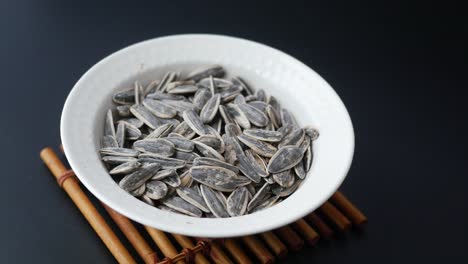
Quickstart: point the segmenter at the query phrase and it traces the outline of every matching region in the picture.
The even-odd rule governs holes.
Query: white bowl
[[[82,183],[100,200],[118,212],[140,223],[169,232],[198,237],[231,237],[257,233],[269,230],[291,223],[316,209],[334,193],[345,178],[351,164],[354,150],[354,133],[349,115],[342,102],[330,85],[315,72],[301,62],[282,52],[262,44],[238,38],[215,35],[191,34],[162,37],[135,44],[114,53],[103,59],[86,72],[72,89],[65,103],[61,120],[61,137],[68,161]],[[111,95],[116,91],[128,87],[136,80],[140,80],[144,83],[162,76],[166,71],[182,69],[185,73],[197,66],[205,64],[219,64],[225,67],[229,74],[239,75],[255,88],[263,88],[268,94],[276,96],[282,105],[293,113],[301,125],[312,125],[319,129],[320,137],[314,144],[314,157],[313,164],[308,176],[299,189],[283,202],[260,212],[240,217],[216,219],[191,217],[159,210],[140,201],[123,191],[109,175],[100,159],[98,152],[106,110],[111,106]]]

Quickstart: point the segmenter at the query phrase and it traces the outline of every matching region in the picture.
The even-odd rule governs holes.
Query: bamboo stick
[[[329,202],[325,202],[319,209],[340,231],[344,231],[349,229],[351,226],[351,222],[334,206],[330,203]]]
[[[177,250],[176,249],[172,244],[168,237],[167,237],[165,233],[152,227],[144,226],[147,231],[153,240],[164,255],[165,257],[172,258],[178,254]],[[181,260],[176,263],[182,264],[186,262]]]
[[[252,252],[262,264],[269,264],[273,263],[275,259],[274,257],[262,243],[260,240],[259,240],[254,236],[243,236],[241,239],[245,244]]]
[[[136,263],[131,255],[108,225],[88,198],[74,178],[69,178],[62,182],[62,186],[86,219],[119,263]],[[63,164],[51,148],[47,147],[41,151],[40,156],[53,175],[58,179],[67,171]]]
[[[295,222],[294,222],[292,226],[296,229],[301,236],[305,239],[309,246],[314,246],[318,241],[320,237],[316,231],[303,219],[300,219]]]
[[[288,226],[284,226],[275,230],[275,231],[278,235],[287,245],[291,250],[296,251],[300,250],[303,246],[304,245],[304,241]]]
[[[329,240],[332,238],[333,234],[333,230],[314,212],[311,213],[305,217],[306,220],[312,223],[312,226],[315,227],[322,238]]]
[[[236,241],[232,238],[227,238],[224,243],[224,247],[230,252],[231,256],[235,259],[236,263],[241,264],[251,264],[252,262],[242,249],[238,246]]]
[[[332,201],[342,212],[344,214],[350,219],[353,224],[359,227],[360,227],[366,223],[367,223],[367,217],[353,204],[339,191],[337,191],[331,198]]]
[[[286,256],[288,252],[287,248],[283,243],[273,232],[269,231],[260,234],[261,238],[265,241],[271,250],[272,250],[276,257],[281,258],[282,258]]]
[[[149,245],[141,235],[130,220],[122,215],[118,213],[103,203],[102,204],[110,216],[120,229],[146,264],[153,264],[159,261],[157,254]]]
[[[191,239],[185,236],[177,234],[172,234],[172,235],[182,248],[186,248],[191,249],[195,246]],[[204,257],[202,253],[196,253],[194,256],[194,262],[197,264],[209,264],[209,261]]]

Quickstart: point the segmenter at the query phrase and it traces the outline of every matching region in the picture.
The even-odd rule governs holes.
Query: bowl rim
[[[277,49],[264,44],[242,38],[223,35],[209,34],[178,34],[153,38],[130,45],[110,54],[89,68],[76,83],[68,95],[63,108],[61,117],[60,132],[61,137],[65,154],[71,167],[85,187],[102,202],[118,212],[137,222],[163,230],[167,232],[182,234],[195,237],[231,237],[259,233],[274,229],[288,224],[301,218],[316,209],[332,196],[342,183],[346,177],[351,166],[354,154],[355,144],[355,136],[352,122],[346,107],[341,99],[331,85],[312,69],[294,57]],[[121,206],[115,201],[109,198],[99,190],[95,189],[90,180],[86,177],[79,177],[84,173],[82,167],[77,161],[74,152],[69,145],[70,139],[68,135],[67,122],[70,115],[70,105],[76,100],[75,95],[82,84],[88,77],[114,57],[127,52],[135,48],[147,45],[153,42],[175,38],[221,38],[231,41],[239,41],[258,46],[263,49],[268,49],[280,55],[306,72],[321,80],[330,89],[331,95],[343,107],[346,121],[346,132],[349,133],[349,144],[341,172],[340,178],[336,180],[334,187],[329,190],[315,205],[287,217],[283,217],[282,221],[276,221],[262,225],[257,225],[247,226],[244,230],[228,229],[222,233],[215,233],[209,229],[199,230],[195,228],[189,229],[175,225],[170,225],[158,224],[157,221],[150,221],[138,215],[129,215],[128,209]],[[183,215],[177,216],[183,218],[187,221],[199,221],[196,219]],[[173,214],[161,210],[161,215]],[[243,216],[236,219],[245,218],[254,214]],[[255,214],[260,214],[264,212],[259,212]],[[220,219],[211,219],[215,221]]]

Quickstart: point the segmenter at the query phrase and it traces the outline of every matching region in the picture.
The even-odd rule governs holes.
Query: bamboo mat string
[[[189,250],[195,246],[191,239],[185,236],[177,234],[172,234],[172,235],[182,248],[189,249]],[[194,259],[195,264],[209,264],[209,261],[201,254],[203,253],[196,253],[195,252],[193,261]],[[189,262],[191,261],[187,261],[185,262]]]

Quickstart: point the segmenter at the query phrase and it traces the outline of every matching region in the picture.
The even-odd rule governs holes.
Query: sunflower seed
[[[211,127],[213,127],[216,131],[219,134],[217,135],[221,134],[221,133],[223,126],[223,120],[220,118],[218,117],[213,120],[216,120],[212,122]]]
[[[245,98],[246,102],[256,101],[257,99],[258,98],[254,95],[247,95]]]
[[[272,176],[276,183],[277,183],[281,186],[286,188],[292,186],[294,183],[294,175],[290,170],[286,170],[278,173],[274,173]]]
[[[307,174],[307,171],[308,173],[312,165],[314,155],[313,152],[313,146],[311,143],[310,145],[307,149],[304,155],[304,168]]]
[[[165,104],[160,101],[158,101],[150,99],[144,99],[143,101],[143,105],[153,114],[158,117],[163,118],[170,118],[174,117],[177,113],[176,109]]]
[[[256,153],[249,149],[244,152],[247,159],[250,163],[250,164],[257,174],[262,177],[266,177],[270,174],[267,171],[266,165],[264,160]]]
[[[281,122],[283,126],[291,126],[295,128],[299,126],[298,125],[296,121],[292,115],[289,111],[283,108],[280,112]]]
[[[263,202],[264,198],[267,196],[271,189],[270,185],[267,183],[265,183],[255,194],[252,198],[248,204],[247,209],[249,211],[250,211],[258,205]]]
[[[183,187],[176,189],[177,194],[183,199],[187,202],[198,208],[204,212],[208,213],[211,212],[206,203],[201,193],[200,189],[198,185],[194,185],[196,186],[190,188],[184,187]]]
[[[193,180],[191,176],[189,169],[188,171],[186,171],[180,175],[181,181],[181,187],[186,187],[190,188],[193,184]]]
[[[311,144],[312,141],[311,141],[309,136],[306,135],[298,147],[302,150],[303,153],[305,153]]]
[[[226,162],[221,161],[218,159],[211,158],[205,157],[199,157],[193,160],[193,166],[201,166],[205,165],[208,166],[221,167],[232,171],[237,174],[239,171],[238,167],[232,165]]]
[[[222,153],[224,152],[224,143],[222,139],[221,137],[221,139],[216,136],[212,135],[204,135],[193,139],[193,141],[202,143],[216,150],[217,152]]]
[[[295,146],[285,146],[277,151],[270,160],[268,164],[267,168],[270,173],[278,173],[289,169],[295,166],[299,162],[300,162],[303,156],[303,153],[301,149]]]
[[[160,170],[154,174],[151,178],[151,180],[161,180],[172,175],[176,174],[176,169],[162,169],[164,170]]]
[[[267,176],[269,177],[265,177],[264,180],[269,184],[275,184],[276,183],[273,178],[272,176]]]
[[[112,175],[121,174],[127,174],[132,172],[139,168],[142,165],[137,161],[132,161],[124,163],[123,163],[117,166],[108,172]]]
[[[219,78],[216,78],[211,76],[212,79],[215,87],[225,88],[230,86],[234,84],[231,81]],[[199,81],[198,84],[204,87],[205,87],[209,88],[211,84],[210,81],[210,76]]]
[[[282,133],[277,131],[272,131],[260,129],[247,129],[243,131],[244,134],[250,137],[261,141],[274,142],[280,142],[283,137]]]
[[[144,184],[142,185],[136,189],[132,191],[128,192],[133,196],[135,197],[139,197],[141,196],[145,193],[146,189],[146,185]]]
[[[235,164],[236,160],[237,162],[237,157],[234,145],[234,141],[236,141],[237,140],[233,137],[231,137],[226,134],[225,133],[222,137],[225,144],[225,148],[224,155],[225,161],[231,164]]]
[[[318,130],[312,127],[308,126],[307,126],[304,128],[306,133],[310,138],[313,142],[314,141],[319,137],[319,133]]]
[[[253,89],[245,83],[245,81],[239,77],[233,77],[232,76],[231,81],[233,84],[234,85],[242,87],[242,90],[246,91],[247,95],[253,95],[254,93]]]
[[[135,149],[142,152],[148,152],[160,155],[161,156],[171,156],[174,154],[175,148],[174,144],[168,140],[164,139],[152,139],[150,140],[141,140],[134,142],[133,147]]]
[[[136,158],[132,157],[124,156],[106,156],[102,157],[102,159],[105,163],[113,165],[117,165],[128,162],[135,161],[136,161]]]
[[[177,110],[177,112],[182,114],[182,113],[187,110],[198,111],[200,110],[192,103],[187,101],[182,101],[166,100],[162,100],[160,101],[168,106],[172,107]]]
[[[183,118],[190,128],[199,135],[203,135],[208,134],[208,132],[200,118],[196,112],[192,110],[187,110],[183,112]]]
[[[181,183],[181,181],[176,171],[175,173],[168,176],[162,179],[163,182],[168,185],[174,188],[179,187]]]
[[[176,101],[185,100],[185,96],[181,95],[170,94],[159,92],[158,91],[147,95],[148,100],[149,99],[158,100],[171,100]]]
[[[173,130],[171,129],[175,126],[172,124],[163,124],[157,128],[148,135],[145,138],[145,140],[161,138],[166,136]]]
[[[249,105],[261,111],[261,112],[265,112],[267,107],[268,107],[268,104],[262,101],[252,101],[247,104]]]
[[[128,123],[125,124],[126,132],[125,130],[126,139],[130,140],[134,140],[138,139],[142,136],[142,132],[136,127],[135,126]]]
[[[102,137],[101,142],[101,147],[104,148],[114,147],[115,148],[119,147],[117,142],[115,138],[116,137],[114,137],[110,135],[106,135]]]
[[[239,126],[243,128],[248,129],[251,127],[250,121],[249,120],[245,114],[239,107],[239,105],[235,104],[230,104],[226,105],[226,110],[227,112]]]
[[[236,96],[234,100],[235,105],[236,104],[239,104],[246,103],[245,97],[241,94],[240,94]]]
[[[304,139],[305,135],[304,129],[300,128],[298,128],[292,131],[284,137],[282,141],[278,144],[278,147],[281,148],[288,145],[299,146],[301,146],[300,145]]]
[[[233,117],[231,116],[227,110],[227,108],[223,105],[219,105],[219,107],[218,109],[223,120],[226,124],[234,123]]]
[[[280,197],[285,197],[291,195],[299,186],[302,182],[302,180],[296,180],[294,184],[292,186],[288,187],[282,187],[279,185],[274,185],[272,188],[272,193]]]
[[[194,159],[200,157],[198,154],[191,152],[176,151],[174,155],[174,158],[181,160],[183,160],[187,162],[188,163],[192,163]]]
[[[218,159],[222,161],[225,161],[224,157],[218,152],[214,149],[207,145],[197,141],[193,141],[195,144],[195,146],[197,149],[203,156],[213,158]]]
[[[262,210],[272,206],[273,205],[277,202],[280,197],[278,196],[271,196],[271,197],[265,200],[250,211],[252,213],[254,213]]]
[[[174,197],[169,197],[162,201],[162,204],[172,209],[184,214],[195,217],[201,217],[203,212],[196,207],[177,196],[172,196]]]
[[[192,84],[181,84],[183,85],[179,85],[169,90],[169,89],[167,89],[169,94],[180,94],[195,93],[198,89],[198,87],[196,85]],[[167,87],[169,88],[169,86]]]
[[[195,70],[188,74],[186,80],[200,81],[200,80],[210,76],[217,77],[223,77],[224,73],[225,73],[223,68],[221,66],[217,65],[211,65],[207,66],[201,67]]]
[[[135,93],[134,88],[133,88],[118,92],[113,95],[113,102],[117,104],[123,104],[121,105],[129,104],[131,105],[135,103]]]
[[[242,88],[239,86],[232,86],[228,88],[223,90],[220,94],[221,98],[221,102],[225,103],[229,102],[233,100],[242,92]]]
[[[245,214],[246,212],[249,199],[248,191],[246,187],[240,187],[231,193],[227,199],[226,208],[227,206],[227,212],[232,216],[240,216]]]
[[[165,183],[162,182],[157,180],[151,180],[147,182],[146,183],[146,190],[145,195],[150,198],[154,200],[159,200],[165,197],[168,192],[168,188]]]
[[[143,164],[138,170],[131,173],[122,178],[119,184],[120,187],[128,192],[132,191],[138,188],[139,187],[152,177],[156,171],[160,169],[162,167],[158,164]]]
[[[240,186],[243,186],[250,183],[249,179],[238,175],[234,172],[230,170],[221,167],[213,166],[195,166],[190,169],[191,175],[194,180],[210,187],[216,190],[229,192]]]
[[[120,117],[127,117],[131,116],[130,110],[130,106],[128,105],[120,105],[116,107],[118,113]]]
[[[154,206],[155,206],[155,205],[152,199],[147,196],[143,194],[140,198],[141,198],[142,201],[149,205]]]
[[[145,97],[149,94],[155,92],[155,91],[157,87],[161,81],[162,80],[154,80],[149,83],[148,83],[144,89],[144,97]]]
[[[218,112],[218,108],[220,104],[221,97],[219,94],[215,94],[217,95],[212,96],[203,107],[200,113],[200,118],[203,123],[207,123],[211,122],[217,113]]]
[[[217,193],[207,186],[201,185],[201,188],[200,186],[202,197],[203,197],[206,204],[212,213],[217,217],[221,218],[225,217],[229,217],[229,215],[226,209],[226,205],[225,203],[220,197]]]
[[[243,143],[257,153],[262,156],[267,157],[272,157],[277,151],[276,147],[270,144],[260,141],[248,136],[244,135],[240,135],[236,137]]]
[[[193,103],[198,109],[202,109],[203,107],[208,101],[211,97],[212,96],[211,92],[207,89],[203,88],[204,89],[198,89],[194,96]]]
[[[125,141],[125,123],[119,123],[117,127],[116,135],[116,139],[119,147],[123,148]]]
[[[104,126],[104,136],[111,136],[115,138],[116,137],[116,133],[113,119],[113,115],[112,110],[109,109],[106,115],[106,118]]]
[[[130,108],[130,112],[136,117],[146,124],[148,126],[153,129],[154,129],[159,126],[162,125],[160,121],[146,108],[142,105],[134,105]]]
[[[269,119],[271,124],[272,124],[274,128],[279,128],[281,124],[280,120],[277,113],[271,105],[268,105],[266,108],[266,113]]]
[[[140,88],[138,83],[137,80],[134,84],[134,92],[135,104],[140,104],[140,98],[141,100],[140,93]]]
[[[139,151],[131,149],[123,148],[120,147],[116,148],[110,147],[112,148],[102,148],[100,151],[101,154],[104,155],[116,156],[133,157],[137,157],[139,153]]]
[[[304,179],[306,176],[306,172],[304,166],[304,159],[299,162],[299,163],[295,165],[294,170],[295,174],[299,177],[297,178]]]
[[[167,72],[163,77],[161,81],[157,86],[155,90],[158,92],[164,92],[166,89],[167,84],[172,82],[176,80],[177,76],[177,73],[173,72]]]
[[[267,101],[267,97],[265,91],[262,89],[258,89],[255,93],[255,94],[257,98],[257,100],[265,102]]]
[[[267,125],[269,121],[267,115],[258,109],[248,104],[239,104],[238,106],[240,110],[244,113],[248,120],[254,125],[259,127],[263,127]]]
[[[235,137],[242,134],[242,132],[238,125],[231,123],[225,125],[225,132],[228,136],[233,137]]]
[[[176,169],[184,167],[186,165],[186,161],[176,159],[158,156],[151,153],[143,153],[139,155],[139,157],[138,161],[142,163],[156,163],[161,165],[162,169]]]

